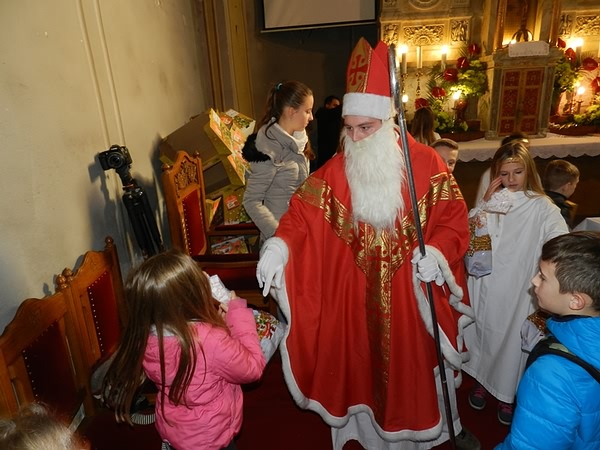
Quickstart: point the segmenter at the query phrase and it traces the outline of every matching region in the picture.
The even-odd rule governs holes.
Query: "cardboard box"
[[[230,153],[226,148],[223,150],[215,147],[209,136],[206,134],[205,129],[209,122],[209,118],[207,112],[195,117],[163,139],[159,145],[160,159],[163,163],[172,164],[175,160],[177,152],[182,150],[192,155],[198,153],[202,160],[203,168],[207,168],[214,164],[218,161],[220,156],[226,156]]]
[[[232,153],[239,153],[248,136],[254,131],[255,123],[254,119],[248,117],[231,109],[224,113],[220,113],[212,109],[209,111],[210,123],[210,127]]]
[[[254,120],[232,110],[222,114],[212,109],[208,113],[204,113],[193,118],[187,123],[164,138],[159,145],[161,163],[172,164],[175,159],[177,151],[183,150],[192,155],[198,153],[202,161],[206,198],[215,199],[229,191],[234,190],[245,185],[245,173],[248,166],[241,154],[241,150],[248,135],[253,132],[255,124]]]

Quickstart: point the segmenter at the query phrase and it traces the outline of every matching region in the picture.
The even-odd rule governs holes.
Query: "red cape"
[[[289,258],[285,271],[286,295],[281,308],[290,315],[288,334],[282,345],[286,378],[291,392],[299,405],[317,411],[330,426],[343,427],[352,411],[371,411],[375,427],[386,433],[397,433],[405,430],[426,431],[439,427],[441,418],[435,386],[434,370],[438,365],[434,342],[425,325],[415,298],[411,260],[414,248],[418,246],[408,188],[403,191],[405,210],[396,238],[385,232],[385,239],[377,239],[371,227],[363,224],[355,230],[352,220],[350,191],[345,174],[343,154],[337,154],[324,166],[310,177],[292,198],[288,212],[281,219],[276,234],[288,246]],[[409,136],[411,158],[425,243],[438,249],[445,256],[458,284],[465,287],[463,258],[469,239],[466,205],[453,177],[448,176],[443,162],[431,148],[417,143]],[[459,313],[450,305],[448,289],[431,283],[434,294],[437,318],[443,333],[453,347],[457,346]]]

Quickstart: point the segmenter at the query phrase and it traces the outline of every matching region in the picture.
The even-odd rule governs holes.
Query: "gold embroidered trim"
[[[417,242],[415,219],[409,204],[405,206],[405,213],[395,231],[385,230],[378,232],[369,224],[359,223],[355,228],[351,211],[333,195],[331,188],[324,180],[314,177],[309,177],[296,193],[297,197],[307,203],[320,209],[326,222],[330,224],[333,231],[351,250],[354,256],[356,266],[364,273],[367,281],[365,296],[367,326],[370,340],[369,344],[372,356],[372,366],[374,409],[374,414],[377,420],[383,420],[386,409],[389,375],[391,340],[391,301],[393,277],[402,264],[410,260],[411,253]],[[429,209],[441,201],[462,200],[462,194],[455,180],[444,172],[432,177],[430,181],[430,189],[418,202],[417,207],[423,230],[427,228],[427,214]]]
[[[548,313],[542,310],[536,310],[535,312],[529,315],[527,319],[531,322],[536,326],[538,330],[544,333],[548,333],[546,325],[546,321],[550,316]]]
[[[489,234],[478,236],[474,233],[477,226],[477,220],[469,219],[470,240],[466,255],[470,257],[476,252],[481,251],[492,251],[492,243],[491,238]]]

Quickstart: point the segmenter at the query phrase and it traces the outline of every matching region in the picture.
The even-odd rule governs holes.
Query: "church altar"
[[[600,155],[600,135],[570,136],[548,133],[546,137],[542,138],[530,138],[530,150],[534,157],[544,158],[542,159],[588,156],[596,156]],[[459,160],[464,162],[471,161],[484,161],[491,160],[496,150],[500,147],[501,139],[487,140],[483,138],[471,141],[459,142]]]

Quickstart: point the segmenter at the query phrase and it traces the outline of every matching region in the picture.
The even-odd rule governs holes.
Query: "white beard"
[[[402,190],[406,182],[404,156],[398,143],[392,119],[384,122],[382,128],[373,134],[357,142],[345,135],[343,140],[345,159],[345,169],[351,194],[354,225],[358,225],[358,221],[370,224],[379,231],[384,229],[393,230],[397,218],[402,216],[404,205],[402,194]]]

